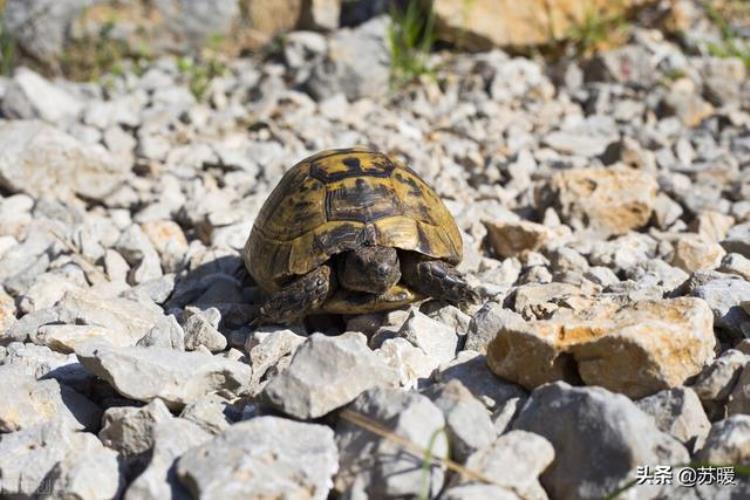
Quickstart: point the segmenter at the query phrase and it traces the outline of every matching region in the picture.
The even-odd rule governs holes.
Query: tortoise
[[[268,298],[260,306],[257,322],[291,323],[313,313],[358,314],[390,310],[429,297],[456,303],[477,302],[478,296],[454,267],[462,260],[462,239],[455,221],[436,193],[410,168],[394,161],[381,152],[363,148],[325,150],[302,160],[285,173],[260,210],[243,251],[244,265]]]

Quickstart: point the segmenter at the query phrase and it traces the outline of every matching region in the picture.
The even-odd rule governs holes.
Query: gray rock
[[[5,351],[4,365],[21,367],[26,373],[38,379],[43,378],[58,380],[62,385],[68,386],[81,393],[86,393],[90,388],[95,377],[87,372],[79,362],[74,354],[64,354],[53,351],[45,346],[39,346],[32,344],[23,344],[16,341],[8,345]]]
[[[258,417],[234,425],[215,438],[186,452],[177,462],[177,473],[181,481],[194,497],[209,498],[265,498],[287,496],[326,499],[332,485],[331,479],[338,469],[338,457],[333,432],[325,426],[297,422],[277,417]]]
[[[320,417],[350,402],[363,391],[378,385],[395,385],[398,381],[397,374],[367,347],[365,335],[354,332],[348,332],[336,337],[330,337],[317,333],[310,336],[308,340],[298,348],[288,368],[269,381],[265,388],[264,393],[271,403],[285,413],[300,419]]]
[[[729,394],[727,409],[729,415],[740,414],[750,414],[750,369],[748,369],[750,363],[746,363],[744,366],[730,395]]]
[[[116,498],[122,483],[116,452],[106,447],[92,434],[74,431],[58,421],[32,427],[5,435],[0,441],[0,492],[3,496],[29,498],[41,493],[56,498],[73,498],[87,500]]]
[[[735,226],[729,230],[725,239],[721,243],[722,247],[728,252],[740,254],[746,258],[750,258],[750,222],[746,222]]]
[[[390,56],[386,41],[387,27],[389,20],[386,15],[371,20],[353,29],[343,29],[336,32],[329,41],[329,48],[325,63],[316,65],[312,75],[307,84],[313,96],[320,101],[341,92],[351,100],[382,95],[388,89]]]
[[[455,360],[450,363],[441,366],[439,370],[435,375],[435,380],[439,382],[447,382],[454,379],[459,380],[469,391],[492,411],[501,406],[507,401],[513,398],[525,397],[527,393],[524,389],[517,385],[499,378],[488,369],[485,356],[477,352],[465,350],[459,353]]]
[[[282,370],[274,369],[284,359],[288,367],[288,361],[307,338],[290,329],[274,327],[262,327],[254,331],[246,340],[244,346],[249,358],[249,363],[253,370],[253,383],[259,390],[261,382]]]
[[[23,50],[36,59],[54,68],[59,64],[70,23],[90,2],[90,0],[11,0],[6,3],[4,14],[4,26]]]
[[[135,345],[142,347],[158,347],[172,349],[180,351],[185,351],[184,331],[177,321],[174,315],[170,315],[159,319],[154,325]]]
[[[75,119],[83,107],[82,103],[62,89],[56,86],[33,71],[23,67],[17,69],[11,82],[5,93],[0,108],[6,117],[14,119],[41,119],[54,125]]]
[[[692,387],[702,402],[712,420],[723,418],[725,414],[725,406],[729,397],[738,381],[744,367],[750,364],[750,356],[734,349],[730,349],[724,352],[700,373],[692,385]]]
[[[399,331],[398,336],[404,338],[423,350],[426,354],[437,361],[437,363],[446,363],[451,361],[455,358],[458,342],[458,338],[455,329],[433,319],[413,309]]]
[[[131,271],[128,277],[129,282],[136,285],[162,276],[162,270],[159,255],[151,242],[139,225],[133,224],[124,231],[115,245],[115,249],[122,255],[131,267]]]
[[[77,353],[78,359],[90,372],[107,381],[117,392],[131,399],[147,402],[160,397],[170,409],[179,409],[213,391],[225,390],[236,394],[241,393],[250,387],[252,371],[249,366],[239,362],[219,358],[200,352],[183,352],[153,347],[129,347],[116,349],[99,345],[94,345]]]
[[[665,465],[688,463],[689,456],[685,448],[676,440],[656,427],[655,422],[626,397],[595,387],[577,388],[561,382],[544,385],[535,390],[514,423],[513,428],[540,434],[551,442],[557,453],[555,460],[542,476],[542,482],[553,498],[589,498],[606,496],[633,478],[637,466],[650,463]]]
[[[513,421],[517,416],[527,399],[527,397],[515,397],[505,401],[502,405],[498,406],[494,411],[492,415],[492,420],[495,430],[496,435],[501,435],[510,429]]]
[[[0,367],[0,397],[4,402],[0,411],[0,432],[14,432],[51,421],[59,421],[66,427],[77,430],[94,430],[98,427],[101,414],[101,409],[86,397],[54,379],[37,380],[21,366],[5,365]]]
[[[418,388],[427,384],[431,376],[440,364],[435,358],[431,357],[422,349],[401,337],[385,339],[375,351],[398,375],[400,385],[407,389]]]
[[[181,418],[175,418],[165,422],[156,423],[151,430],[153,442],[153,447],[149,463],[145,469],[129,486],[124,496],[125,500],[158,500],[168,498],[175,500],[188,500],[190,496],[187,490],[179,481],[175,468],[176,460],[182,455],[189,450],[203,444],[210,439],[211,435],[194,423]]]
[[[43,325],[57,323],[95,326],[103,328],[110,332],[111,336],[107,341],[119,346],[134,345],[159,321],[164,318],[161,308],[122,298],[100,296],[95,291],[80,289],[68,291],[54,308],[41,311],[35,315],[27,315],[24,319],[29,318],[28,323],[17,323],[11,333],[16,339],[26,336],[33,337],[34,331]]]
[[[346,408],[336,427],[336,435],[340,456],[340,470],[335,479],[335,489],[343,494],[352,493],[363,487],[368,498],[382,498],[420,495],[426,486],[433,495],[443,486],[443,469],[436,464],[427,467],[425,474],[421,465],[424,449],[430,449],[434,458],[445,458],[448,454],[448,441],[442,430],[445,424],[442,412],[425,396],[389,388],[377,387],[365,391]],[[370,432],[355,423],[363,418],[410,442],[421,451],[408,450],[399,444]]]
[[[746,281],[750,281],[750,259],[736,253],[729,253],[724,257],[718,270],[725,273],[733,274],[743,277]]]
[[[504,308],[502,305],[494,302],[487,302],[472,318],[468,326],[466,341],[464,349],[479,352],[483,354],[486,353],[487,346],[499,331],[507,325],[517,322],[522,322],[523,318],[518,314],[509,309]]]
[[[519,430],[513,430],[501,436],[490,444],[472,454],[466,462],[467,469],[479,472],[485,477],[491,479],[494,485],[498,485],[509,491],[514,492],[519,498],[532,499],[546,499],[547,495],[539,482],[539,476],[552,462],[555,457],[555,451],[548,440],[536,434]]]
[[[639,45],[628,45],[618,49],[605,51],[598,54],[592,61],[586,71],[587,80],[594,81],[612,81],[620,83],[626,83],[641,86],[648,86],[653,83],[656,73],[650,55],[645,48]]]
[[[0,162],[0,186],[12,192],[24,192],[33,196],[46,195],[62,199],[70,199],[75,195],[93,200],[102,201],[123,182],[127,174],[118,168],[103,148],[86,145],[51,126],[36,120],[9,121],[0,125],[0,147],[4,152]]]
[[[610,117],[593,115],[580,124],[549,133],[543,139],[543,143],[562,153],[587,157],[592,157],[600,155],[606,150],[608,146],[619,139],[614,122]]]
[[[744,301],[750,301],[750,282],[730,275],[728,278],[722,278],[711,280],[693,289],[691,295],[704,299],[712,309],[715,319],[715,327],[724,329],[740,338],[744,337],[744,331],[750,331],[750,318],[739,305]]]
[[[694,390],[690,388],[680,387],[661,391],[651,396],[639,400],[635,403],[641,410],[653,417],[658,428],[663,432],[670,434],[681,442],[690,450],[699,449],[709,432],[711,425],[698,397]]]
[[[497,500],[518,500],[519,496],[514,492],[501,486],[492,484],[470,483],[452,487],[446,490],[440,498],[444,500],[483,500],[489,498]]]
[[[217,394],[208,394],[206,396],[186,405],[180,414],[180,418],[190,421],[199,426],[205,431],[211,434],[219,434],[230,426],[234,419],[229,416],[236,416],[237,411],[231,406],[229,401]]]
[[[713,464],[730,464],[745,465],[750,464],[750,415],[735,415],[715,423],[712,427],[703,447],[696,455],[696,460]]]
[[[186,350],[195,350],[200,346],[206,347],[209,351],[214,352],[223,351],[227,346],[227,339],[217,329],[218,324],[213,324],[208,315],[201,311],[193,308],[186,308],[185,313],[184,331],[185,331],[184,341]]]
[[[161,422],[170,421],[174,418],[161,400],[156,399],[142,407],[116,407],[108,408],[104,413],[102,420],[102,428],[97,435],[104,445],[118,452],[121,458],[131,466],[145,463],[148,458],[148,454],[154,444],[153,433],[154,427]]]
[[[473,453],[479,449],[489,445],[495,438],[495,429],[490,418],[490,414],[486,407],[471,394],[460,381],[454,379],[443,385],[435,385],[427,389],[423,394],[430,398],[433,402],[443,413],[450,445],[451,456],[456,460],[462,463]]]

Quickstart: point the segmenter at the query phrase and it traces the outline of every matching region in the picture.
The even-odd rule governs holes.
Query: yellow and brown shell
[[[365,245],[377,245],[413,251],[455,264],[462,259],[462,240],[455,221],[436,193],[411,169],[393,161],[382,153],[361,148],[324,151],[303,160],[286,172],[261,209],[245,246],[243,256],[248,271],[262,289],[269,293],[276,291],[293,277],[303,275],[324,263],[333,255]],[[369,312],[389,308],[418,299],[416,294],[399,284],[380,299],[355,300],[339,293],[322,307],[329,312]]]

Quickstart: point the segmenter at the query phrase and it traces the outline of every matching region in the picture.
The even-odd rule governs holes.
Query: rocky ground
[[[638,466],[675,466],[674,485],[635,485],[622,498],[748,498],[750,488],[738,470],[734,485],[678,486],[677,467],[689,463],[750,465],[750,259],[750,82],[741,59],[709,56],[692,43],[704,33],[694,30],[680,44],[658,30],[635,27],[627,44],[580,62],[547,63],[494,50],[472,54],[438,53],[431,57],[435,75],[398,91],[389,91],[388,17],[376,17],[363,24],[330,33],[293,32],[273,54],[235,59],[197,95],[194,74],[178,59],[169,57],[89,83],[51,80],[23,67],[0,83],[0,427],[0,494],[28,497],[40,492],[68,498],[256,498],[399,497],[563,499],[602,498],[635,478]],[[316,317],[301,325],[249,327],[262,296],[243,268],[240,253],[258,210],[286,168],[319,149],[367,144],[406,162],[436,188],[464,232],[465,254],[461,269],[484,296],[483,304],[465,310],[432,300],[390,313],[337,318]]]

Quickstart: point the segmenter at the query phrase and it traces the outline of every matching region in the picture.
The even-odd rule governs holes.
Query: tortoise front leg
[[[291,323],[300,319],[309,313],[319,308],[330,295],[333,290],[332,281],[332,271],[330,265],[324,265],[295,280],[277,292],[269,296],[259,309],[259,322],[286,323]]]
[[[459,272],[452,265],[440,260],[426,260],[413,256],[409,256],[402,260],[402,273],[403,279],[409,287],[426,295],[456,303],[479,302],[479,295],[470,286]]]

